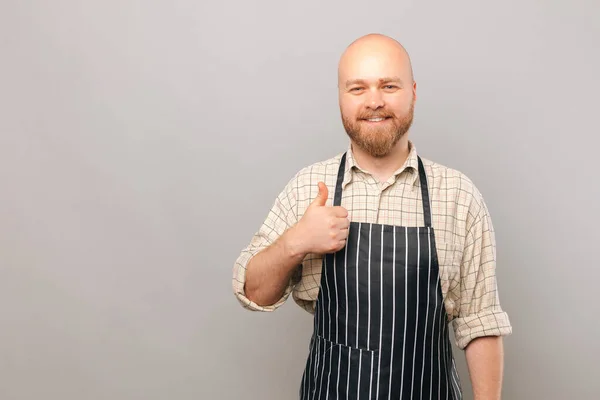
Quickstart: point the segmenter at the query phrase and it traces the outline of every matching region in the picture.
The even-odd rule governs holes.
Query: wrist
[[[283,237],[283,244],[284,250],[287,256],[299,262],[305,257],[308,252],[305,248],[304,245],[301,234],[299,234],[298,227],[293,225],[286,233]]]

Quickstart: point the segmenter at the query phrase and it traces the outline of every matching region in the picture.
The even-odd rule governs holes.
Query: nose
[[[370,91],[369,95],[367,98],[367,102],[366,107],[372,109],[377,109],[382,107],[385,105],[382,94],[381,94],[379,90],[375,89],[375,90]]]

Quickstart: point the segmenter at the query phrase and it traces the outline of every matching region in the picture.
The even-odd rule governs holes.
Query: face
[[[388,155],[401,138],[405,135],[411,126],[413,121],[414,103],[416,99],[416,85],[412,79],[409,66],[404,58],[395,49],[391,51],[375,51],[368,54],[350,54],[340,67],[339,84],[339,98],[342,120],[345,130],[354,143],[372,156],[378,158]]]

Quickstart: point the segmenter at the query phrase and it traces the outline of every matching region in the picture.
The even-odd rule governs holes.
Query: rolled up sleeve
[[[294,187],[294,183],[292,179],[278,196],[264,221],[259,229],[253,236],[249,243],[241,252],[234,264],[232,286],[234,295],[243,307],[251,311],[271,312],[283,305],[293,290],[294,286],[295,276],[290,279],[282,296],[276,303],[268,306],[261,306],[252,301],[247,297],[245,292],[246,274],[247,267],[249,260],[274,242],[289,228],[295,224],[296,220]]]
[[[460,297],[458,311],[458,315],[452,320],[456,344],[461,349],[465,349],[470,342],[478,337],[491,336],[504,336],[512,334],[512,327],[507,313],[501,308],[496,275],[496,247],[494,230],[487,206],[480,194],[476,191],[478,195],[469,211],[470,221],[465,240],[461,269]]]

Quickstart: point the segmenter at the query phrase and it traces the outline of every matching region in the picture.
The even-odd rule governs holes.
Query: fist
[[[325,206],[328,196],[328,190],[326,186],[323,182],[318,182],[319,191],[316,197],[309,206],[305,213],[296,226],[297,239],[302,252],[319,254],[332,253],[340,250],[345,246],[350,224],[347,210],[340,206]]]

